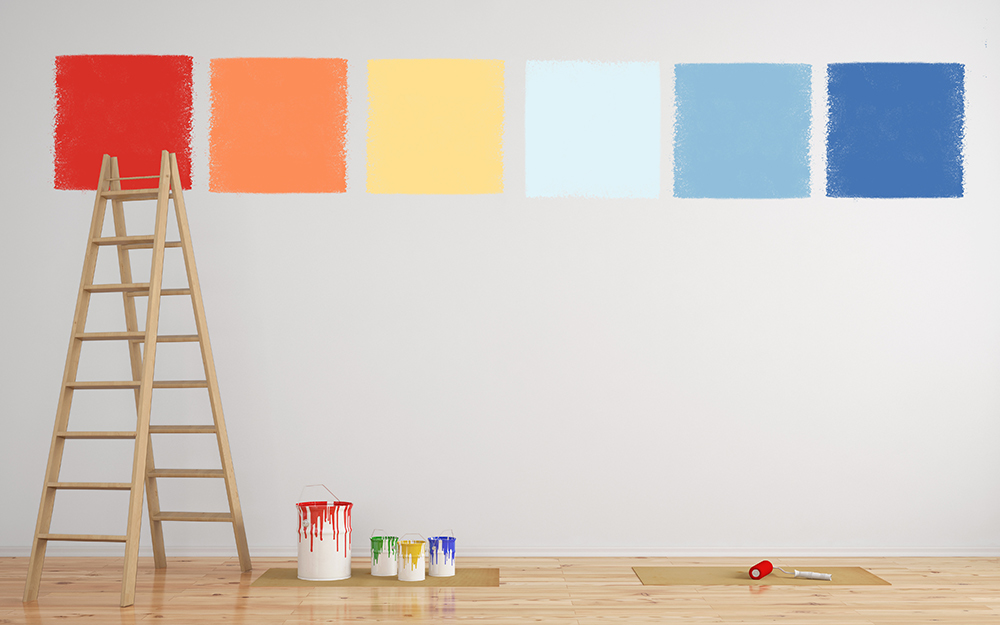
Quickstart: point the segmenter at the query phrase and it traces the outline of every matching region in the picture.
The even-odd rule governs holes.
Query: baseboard
[[[553,557],[564,558],[585,557],[598,558],[605,557],[632,558],[655,557],[690,558],[810,558],[955,557],[975,557],[1000,558],[1000,547],[936,548],[918,547],[902,549],[854,548],[661,548],[582,547],[578,548],[526,547],[463,547],[459,544],[459,556],[476,557]],[[123,548],[99,544],[51,544],[47,550],[47,556],[62,557],[119,557],[123,555]],[[167,545],[167,557],[237,557],[234,547],[171,547]],[[251,546],[251,557],[270,558],[297,558],[297,547]],[[0,557],[30,557],[30,546],[0,546]],[[370,549],[355,547],[352,551],[353,557],[370,557]],[[150,546],[140,546],[140,557],[152,557]]]

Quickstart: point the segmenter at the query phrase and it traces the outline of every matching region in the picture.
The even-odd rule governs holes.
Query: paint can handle
[[[453,530],[449,529],[442,533],[438,535],[441,536],[448,536],[452,538],[455,538]]]
[[[382,536],[386,536],[385,531],[380,528],[374,528],[370,536],[370,538],[374,537],[376,536],[376,532],[381,532],[381,533],[377,535]]]
[[[300,494],[299,501],[303,501],[303,496],[307,488],[321,487],[329,493],[333,497],[333,501],[336,502],[342,501],[323,484],[312,484],[304,487]]]

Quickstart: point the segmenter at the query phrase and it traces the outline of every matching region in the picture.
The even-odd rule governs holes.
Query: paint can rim
[[[353,502],[339,501],[306,501],[294,504],[298,507],[314,507],[325,506],[334,507],[353,506]]]

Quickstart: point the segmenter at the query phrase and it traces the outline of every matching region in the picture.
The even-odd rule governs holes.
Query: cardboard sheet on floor
[[[499,587],[499,568],[457,568],[454,577],[436,577],[426,576],[423,581],[404,582],[399,580],[394,576],[388,577],[372,576],[369,568],[354,568],[349,579],[330,581],[308,581],[297,579],[297,568],[270,568],[253,582],[250,586],[261,587],[333,587],[340,586],[351,587],[368,586],[372,587],[389,586],[405,587],[409,586],[424,587]]]
[[[633,571],[639,578],[643,585],[743,585],[752,586],[775,585],[833,586],[856,585],[890,585],[888,582],[860,567],[848,567],[804,566],[801,570],[805,570],[832,574],[832,580],[813,580],[793,577],[776,570],[769,575],[759,580],[750,579],[748,572],[749,566],[744,568],[721,566],[661,566],[659,567],[633,567]]]

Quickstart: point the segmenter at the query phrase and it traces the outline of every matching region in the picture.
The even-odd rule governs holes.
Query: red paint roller
[[[766,576],[772,572],[774,567],[771,562],[767,560],[764,560],[750,568],[749,575],[752,579],[760,579]]]
[[[749,576],[755,580],[761,579],[771,573],[775,568],[770,561],[764,560],[749,569]],[[832,575],[814,572],[793,570],[795,573],[790,573],[779,567],[777,567],[781,572],[791,575],[796,578],[814,579],[819,580],[832,581]]]

